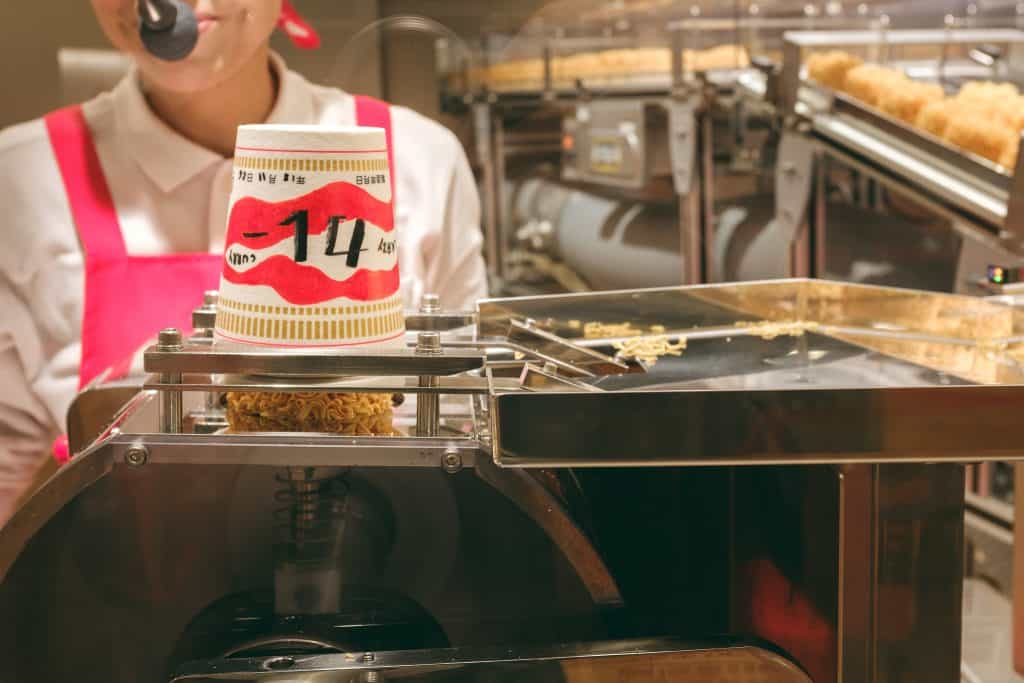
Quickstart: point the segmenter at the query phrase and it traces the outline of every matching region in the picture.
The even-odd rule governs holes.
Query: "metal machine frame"
[[[1024,458],[1017,413],[1024,409],[1024,373],[1012,352],[1019,342],[1014,308],[973,298],[803,280],[483,301],[475,316],[427,311],[409,317],[421,330],[408,350],[359,353],[308,352],[281,354],[211,344],[212,305],[196,311],[200,332],[186,342],[169,330],[145,356],[151,379],[134,390],[110,423],[100,408],[125,399],[125,386],[95,387],[80,395],[75,412],[83,416],[73,442],[76,457],[0,531],[0,576],[7,576],[27,545],[74,498],[106,477],[168,467],[275,465],[295,467],[436,468],[451,474],[470,469],[522,509],[565,555],[597,605],[622,604],[617,584],[584,530],[529,474],[527,469],[731,466],[733,534],[754,522],[764,509],[737,492],[760,481],[766,466],[805,472],[807,494],[835,501],[828,514],[807,520],[815,550],[804,570],[835,621],[835,650],[825,655],[839,680],[887,681],[910,665],[931,680],[958,681],[964,471],[957,463]],[[212,429],[225,423],[206,395],[233,388],[272,391],[408,391],[419,396],[413,436],[355,437],[314,434],[222,434]],[[637,325],[656,320],[666,328],[656,336],[687,336],[691,355],[730,344],[771,351],[757,367],[778,367],[767,387],[751,388],[744,375],[677,384],[650,368],[603,354],[616,339],[565,339],[580,317],[610,320],[630,310]],[[236,659],[191,664],[175,680],[276,680],[302,672],[335,671],[338,681],[484,663],[498,667],[577,656],[570,650],[420,652]],[[840,377],[809,388],[799,371],[838,351],[830,367],[843,368],[842,357],[861,358],[852,368],[887,364],[903,378],[855,388]],[[586,645],[589,654],[618,656],[671,651],[688,663],[691,644],[653,642]],[[803,673],[745,642],[710,644],[709,656],[735,646],[766,663],[765,681],[803,681]],[[984,339],[948,321],[971,320],[991,331]],[[758,632],[765,627],[738,614],[731,620],[736,630]],[[439,401],[444,394],[470,399],[456,414]],[[476,320],[475,334],[438,333],[472,320]],[[473,424],[469,432],[447,429],[453,418]],[[730,552],[744,555],[747,541],[737,534]],[[772,637],[785,648],[801,646],[783,633]],[[211,373],[224,382],[198,381]]]
[[[869,48],[881,53],[883,61],[890,47],[925,46],[968,48],[987,43],[1005,48],[1004,61],[1019,68],[1024,47],[1024,31],[991,29],[956,29],[949,27],[938,30],[820,31],[786,32],[784,62],[779,78],[780,108],[787,120],[780,151],[776,218],[795,250],[790,274],[801,276],[823,273],[827,225],[824,178],[826,162],[832,158],[890,191],[905,196],[952,222],[955,230],[1005,258],[1017,260],[1024,251],[1024,216],[1019,198],[1024,190],[1021,162],[1012,174],[987,160],[951,146],[840,93],[832,92],[802,77],[803,50],[817,48]],[[943,60],[930,74],[944,80],[949,64]],[[983,77],[987,68],[978,66],[971,74]]]

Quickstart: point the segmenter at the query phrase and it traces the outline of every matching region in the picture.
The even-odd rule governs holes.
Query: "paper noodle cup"
[[[404,330],[391,182],[385,132],[381,128],[262,125],[239,127],[215,332],[216,339],[281,347],[332,347],[401,344]]]

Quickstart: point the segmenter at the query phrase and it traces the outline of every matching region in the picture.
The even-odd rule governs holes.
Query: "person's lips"
[[[199,32],[203,33],[214,27],[220,20],[219,16],[204,12],[196,13],[196,18]]]

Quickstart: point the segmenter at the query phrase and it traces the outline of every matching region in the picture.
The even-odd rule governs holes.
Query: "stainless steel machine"
[[[968,80],[1000,81],[1019,79],[1024,63],[1021,62],[1024,34],[1014,29],[957,29],[952,22],[944,29],[914,31],[789,32],[785,36],[785,59],[774,88],[782,110],[788,113],[779,151],[779,172],[776,185],[776,219],[760,240],[780,240],[794,247],[789,273],[821,272],[824,267],[830,194],[836,191],[835,168],[852,174],[852,182],[860,184],[865,203],[886,219],[897,213],[897,223],[891,229],[906,230],[896,211],[887,210],[885,198],[910,200],[916,211],[964,238],[955,287],[960,291],[983,292],[987,265],[1017,266],[1021,253],[1021,232],[1024,230],[1015,197],[1020,191],[1018,169],[1004,167],[959,149],[843,93],[837,93],[808,79],[802,65],[808,51],[838,48],[871,55],[873,61],[886,63],[911,74],[915,79],[955,88]]]
[[[995,234],[1004,227],[1012,174],[927,139],[849,99],[824,92],[802,76],[803,58],[812,51],[845,47],[870,59],[912,69],[914,77],[955,85],[968,79],[1020,81],[1019,51],[1021,7],[948,3],[796,3],[717,5],[668,3],[618,4],[601,12],[557,13],[483,58],[490,67],[450,84],[449,103],[472,114],[485,210],[488,258],[498,292],[571,291],[813,275],[866,283],[893,284],[942,291],[970,291],[991,262],[1016,267],[1017,260]],[[925,177],[924,196],[915,189]]]
[[[0,532],[1,680],[115,682],[468,680],[473,681],[959,681],[965,461],[1013,460],[1023,454],[1019,415],[1024,406],[1017,308],[982,299],[808,280],[786,281],[488,300],[470,315],[426,309],[408,317],[408,348],[385,352],[274,352],[211,342],[214,298],[196,312],[193,338],[168,329],[146,354],[147,380],[92,386],[78,397],[69,416],[72,462],[44,485]],[[219,396],[233,390],[288,392],[387,392],[403,396],[393,438],[309,433],[230,433]]]

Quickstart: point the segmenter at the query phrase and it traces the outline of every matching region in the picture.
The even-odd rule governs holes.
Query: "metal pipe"
[[[813,210],[814,250],[811,268],[812,277],[824,278],[826,273],[826,195],[827,189],[826,158],[823,154],[819,154],[816,159],[814,172],[815,176],[813,194]]]
[[[437,436],[439,429],[439,394],[428,390],[437,388],[439,382],[437,376],[419,376],[419,387],[426,390],[420,392],[417,398],[416,430],[418,436]],[[418,354],[435,355],[442,353],[440,333],[428,331],[419,333],[417,337],[416,351]]]
[[[493,169],[495,216],[494,251],[495,255],[494,268],[499,286],[503,286],[506,278],[506,265],[505,261],[506,243],[505,232],[508,221],[505,198],[506,184],[506,138],[503,119],[492,114],[492,120],[491,129],[493,133],[492,159]]]
[[[482,181],[484,217],[485,249],[491,289],[496,290],[500,284],[500,262],[498,203],[494,162],[491,106],[486,101],[473,105],[477,158],[482,171]]]
[[[165,390],[160,393],[159,410],[159,420],[162,433],[176,434],[182,432],[183,404],[182,391]],[[159,333],[157,347],[159,351],[170,352],[179,351],[183,348],[181,331],[175,328],[166,328]],[[162,373],[160,377],[163,384],[181,384],[182,376],[180,372]]]
[[[956,21],[953,15],[946,15],[944,18],[944,39],[942,43],[939,64],[939,81],[943,86],[947,86],[947,70],[946,70],[949,54],[950,39],[952,30],[955,26]]]
[[[682,91],[684,78],[684,65],[683,61],[684,39],[682,34],[683,28],[677,28],[671,32],[671,70],[672,88],[674,92],[679,93]]]
[[[700,230],[700,237],[703,243],[703,269],[698,275],[698,283],[710,283],[715,282],[714,264],[715,242],[714,184],[713,131],[711,112],[705,109],[698,117],[700,136],[698,153],[701,160],[700,189],[702,200],[702,214]]]

